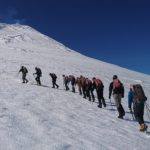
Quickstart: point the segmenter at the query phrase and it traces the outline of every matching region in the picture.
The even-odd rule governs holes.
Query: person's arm
[[[109,88],[109,98],[110,100],[111,96],[113,88],[113,82],[111,82]]]
[[[22,72],[22,67],[19,71],[19,73]]]
[[[122,99],[124,96],[124,87],[122,83]]]
[[[96,88],[96,85],[94,81],[92,84],[92,90],[93,92]]]

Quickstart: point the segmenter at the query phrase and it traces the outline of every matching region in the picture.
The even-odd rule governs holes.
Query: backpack
[[[85,80],[86,85],[88,85],[92,84],[92,81],[88,79]]]
[[[133,85],[133,102],[145,102],[147,99],[147,97],[146,97],[143,89],[141,85],[139,84],[135,84],[137,85]]]
[[[40,76],[42,76],[42,73],[40,68],[37,68],[37,74]]]
[[[117,79],[116,78],[113,82],[113,89],[118,89],[122,88],[122,83]]]
[[[26,67],[24,67],[24,73],[28,73],[28,71]]]
[[[95,83],[96,85],[96,87],[100,87],[102,85],[102,81],[100,79],[96,79]]]
[[[57,77],[55,73],[51,74],[53,75],[53,78],[57,79]]]

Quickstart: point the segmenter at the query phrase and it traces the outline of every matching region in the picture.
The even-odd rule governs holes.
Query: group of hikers
[[[105,108],[106,107],[106,103],[104,98],[103,95],[104,87],[103,83],[100,79],[93,77],[92,80],[81,75],[80,77],[76,77],[72,75],[66,76],[68,75],[62,75],[63,79],[63,84],[66,91],[70,90],[69,89],[69,84],[71,84],[72,88],[72,92],[76,93],[75,92],[75,87],[77,84],[78,90],[80,95],[83,95],[83,98],[88,98],[89,101],[91,101],[95,102],[94,90],[96,91],[98,102],[98,107],[102,109],[102,104]],[[144,104],[147,99],[147,98],[141,85],[139,84],[133,84],[135,85],[130,85],[130,89],[128,93],[128,107],[130,111],[140,125],[140,131],[146,131],[148,127],[145,123],[144,120]],[[114,75],[112,81],[109,86],[109,99],[111,99],[111,95],[113,95],[113,96],[118,113],[118,118],[122,119],[125,115],[125,111],[121,103],[121,100],[124,96],[124,87],[123,83],[119,80],[117,75]],[[41,85],[40,77],[42,76],[42,72],[40,68],[36,67],[35,66],[35,70],[36,72],[32,74],[37,76],[35,78],[37,85]],[[26,67],[25,66],[21,66],[21,68],[18,72],[22,72],[22,77],[23,83],[27,83],[28,81],[26,78],[28,71]],[[56,83],[57,77],[55,73],[49,73],[49,74],[52,79],[52,88],[59,88],[59,85]]]

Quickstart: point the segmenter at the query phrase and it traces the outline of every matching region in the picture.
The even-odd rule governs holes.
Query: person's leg
[[[25,74],[22,74],[22,83],[25,83]]]
[[[99,104],[98,107],[101,108],[102,108],[102,104],[101,100],[102,98],[99,90],[96,90],[98,100]]]
[[[103,94],[103,90],[101,90],[102,103],[104,107],[106,107],[105,98],[104,100]]]
[[[121,94],[115,94],[113,95],[116,106],[119,114],[118,118],[123,118],[123,115],[121,101]]]

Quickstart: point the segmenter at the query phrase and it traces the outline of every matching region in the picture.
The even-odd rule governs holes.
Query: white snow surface
[[[127,96],[129,89],[130,83],[139,83],[143,85],[146,95],[148,98],[147,102],[149,105],[150,89],[150,76],[136,72],[94,59],[87,57],[68,48],[62,44],[44,35],[28,26],[16,25],[0,24],[0,108],[0,150],[150,150],[150,139],[148,134],[139,132],[139,126],[137,122],[133,121],[127,105]],[[70,91],[64,91],[62,74],[79,76],[83,75],[89,78],[95,77],[100,78],[103,82],[105,87],[104,92],[104,96],[108,107],[101,109],[97,107],[98,103],[97,99],[94,103],[82,98],[78,93],[77,86],[76,89],[77,93],[73,93]],[[125,96],[122,100],[122,103],[126,111],[126,114],[123,121],[117,118],[118,114],[115,106],[111,106],[108,97],[108,88],[114,74],[117,74],[119,78],[123,83],[125,87]],[[41,81],[44,86],[38,86],[30,84],[35,82],[33,75],[35,66],[42,68],[42,76]],[[27,84],[22,84],[21,76],[18,72],[21,65],[25,65],[28,69],[29,72],[27,76],[30,82]],[[58,90],[52,88],[51,78],[47,75],[51,72],[55,72],[58,77],[57,81],[60,86]],[[145,111],[145,120],[148,126],[150,125],[150,121]],[[112,98],[112,103],[114,103]]]

